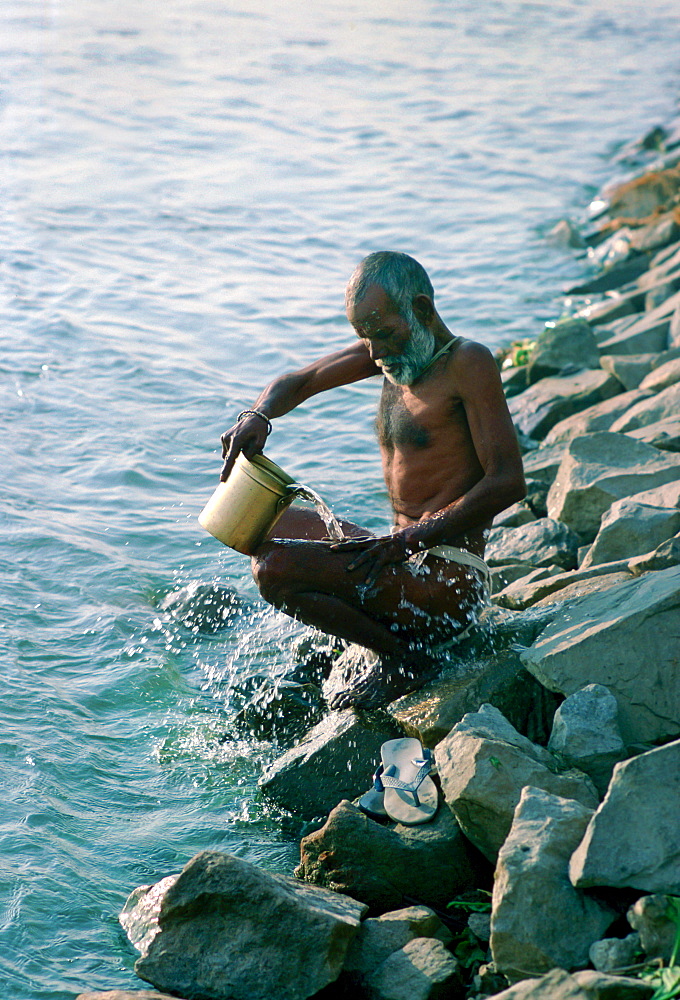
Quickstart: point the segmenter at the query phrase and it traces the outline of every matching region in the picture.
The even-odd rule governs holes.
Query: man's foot
[[[416,663],[412,659],[408,664],[396,661],[382,661],[376,658],[369,664],[362,664],[363,669],[353,673],[348,669],[343,671],[340,678],[336,678],[335,690],[328,695],[328,705],[333,710],[339,710],[350,707],[364,709],[376,709],[386,705],[405,694],[420,688],[440,673],[442,666],[424,655]],[[339,688],[338,679],[343,686]]]

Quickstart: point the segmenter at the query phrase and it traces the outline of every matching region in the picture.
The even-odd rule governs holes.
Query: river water
[[[403,249],[419,258],[433,276],[440,311],[453,330],[495,348],[516,337],[534,335],[560,312],[559,289],[585,272],[583,260],[548,247],[544,234],[565,214],[578,220],[597,186],[620,173],[616,150],[675,113],[680,70],[676,0],[549,0],[376,0],[322,0],[313,6],[270,0],[165,0],[164,4],[97,0],[5,0],[0,6],[0,223],[2,375],[1,649],[0,981],[3,998],[63,999],[86,989],[135,988],[134,959],[116,920],[130,890],[172,873],[203,847],[225,849],[273,870],[289,871],[296,857],[296,840],[257,797],[256,778],[276,747],[233,728],[232,681],[287,669],[297,629],[259,604],[246,558],[221,546],[197,526],[196,517],[217,481],[219,435],[271,376],[345,344],[351,332],[343,315],[344,282],[360,257],[377,248]],[[276,423],[267,454],[329,501],[337,513],[383,529],[388,515],[371,426],[378,385],[373,381],[335,391]],[[216,584],[233,590],[233,613],[214,635],[190,630],[158,607],[181,587]]]

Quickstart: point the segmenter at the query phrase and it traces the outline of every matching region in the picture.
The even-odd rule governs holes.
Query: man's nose
[[[368,347],[371,360],[376,361],[380,360],[382,358],[389,356],[389,351],[384,343],[369,341]]]

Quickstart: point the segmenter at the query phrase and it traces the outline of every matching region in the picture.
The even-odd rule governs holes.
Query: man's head
[[[412,384],[432,360],[435,348],[435,338],[430,326],[435,313],[433,304],[434,292],[428,275],[418,262],[406,254],[389,251],[381,251],[370,255],[360,262],[351,277],[346,290],[346,305],[348,318],[361,338],[365,341],[373,359],[388,379],[397,384]]]

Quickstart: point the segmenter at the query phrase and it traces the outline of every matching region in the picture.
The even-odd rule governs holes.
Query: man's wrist
[[[270,419],[266,414],[259,410],[251,408],[249,408],[240,412],[237,417],[237,424],[245,417],[249,415],[254,415],[265,421],[267,425],[267,435],[268,437],[272,430],[272,424]]]

